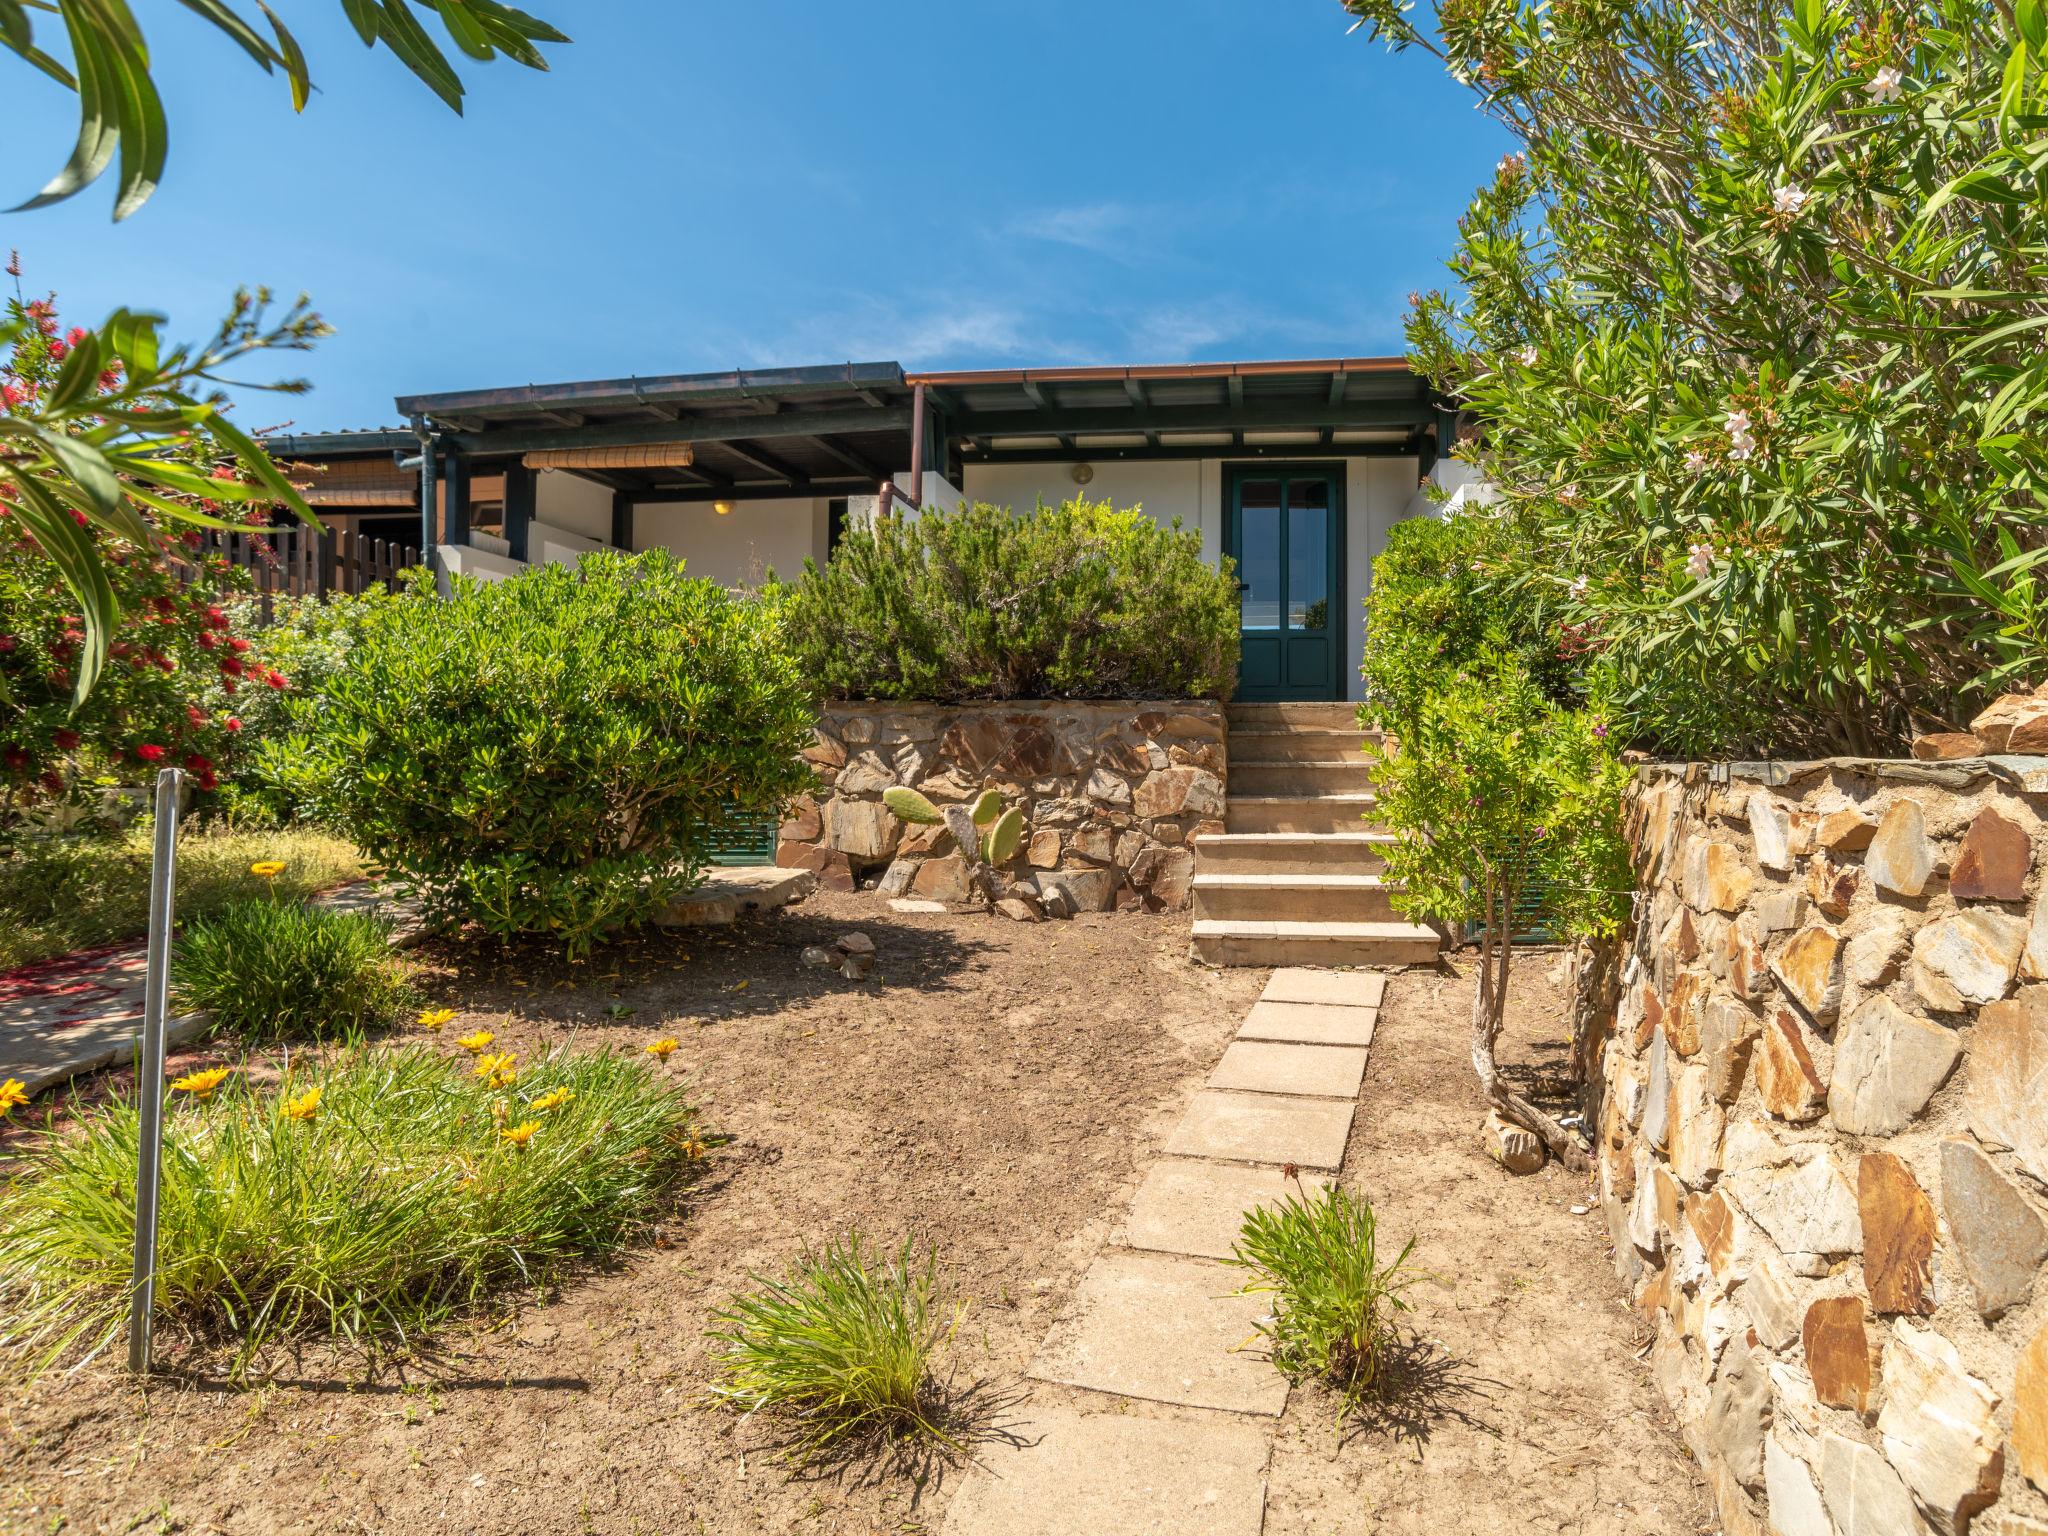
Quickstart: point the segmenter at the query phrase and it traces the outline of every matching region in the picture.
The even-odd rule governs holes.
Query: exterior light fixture
[[[1093,480],[1095,473],[1093,466],[1086,463],[1079,463],[1072,466],[1070,475],[1074,483],[1081,486],[1087,485]]]
[[[733,501],[725,499],[719,499],[712,502],[712,507],[715,513],[720,516],[725,516],[732,513],[735,505]]]

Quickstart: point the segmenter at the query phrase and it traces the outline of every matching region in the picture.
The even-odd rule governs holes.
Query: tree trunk
[[[1474,1066],[1489,1103],[1505,1118],[1535,1134],[1567,1169],[1581,1173],[1591,1166],[1585,1152],[1554,1118],[1507,1086],[1500,1075],[1494,1051],[1503,1024],[1512,949],[1507,932],[1512,913],[1491,889],[1485,897],[1486,919],[1481,938],[1480,964],[1473,1005],[1471,1051]]]

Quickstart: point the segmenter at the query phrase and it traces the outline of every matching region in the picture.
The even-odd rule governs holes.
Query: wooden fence
[[[271,621],[275,597],[338,594],[357,595],[373,585],[396,588],[399,573],[422,563],[419,548],[394,541],[368,538],[339,529],[322,531],[296,526],[263,533],[206,532],[199,554],[219,553],[250,573],[264,624]]]

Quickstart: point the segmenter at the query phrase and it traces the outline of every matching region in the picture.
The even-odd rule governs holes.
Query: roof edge
[[[1008,383],[1188,379],[1413,371],[1406,356],[1144,365],[1109,365],[907,373],[903,379],[906,384],[953,387]]]
[[[893,362],[848,363],[831,365],[623,378],[401,396],[394,403],[400,414],[433,416],[522,407],[541,409],[573,405],[627,405],[650,402],[706,403],[767,395],[903,387],[906,381],[900,364]]]

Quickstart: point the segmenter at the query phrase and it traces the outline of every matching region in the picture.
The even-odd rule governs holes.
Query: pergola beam
[[[687,417],[678,421],[615,422],[568,429],[509,427],[454,434],[453,444],[474,455],[507,454],[546,449],[666,442],[717,443],[763,439],[812,437],[849,432],[909,430],[911,409],[906,405],[872,410],[792,411],[773,417]]]
[[[789,484],[795,484],[810,477],[809,472],[797,469],[757,446],[747,446],[737,442],[728,441],[719,445],[723,451],[775,478]]]
[[[878,481],[888,478],[889,472],[863,454],[831,436],[818,436],[814,440],[822,451],[854,470],[859,471],[863,478]]]
[[[1285,430],[1358,429],[1423,426],[1435,418],[1431,403],[1420,399],[1349,401],[1333,406],[1318,400],[1257,400],[1226,413],[1213,406],[1154,406],[1140,411],[1125,407],[1064,409],[1045,414],[1023,411],[967,412],[955,417],[951,427],[956,436],[1017,436],[1160,431]]]

